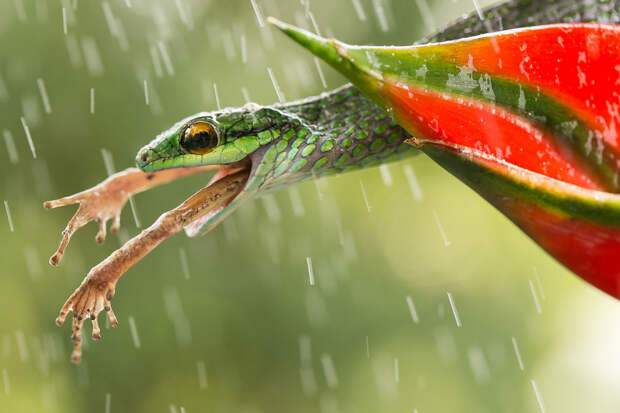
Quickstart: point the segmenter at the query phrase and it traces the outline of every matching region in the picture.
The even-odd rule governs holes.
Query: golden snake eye
[[[213,124],[203,121],[195,121],[186,127],[179,136],[179,143],[182,149],[188,153],[201,155],[210,152],[218,146],[220,142],[219,132]]]

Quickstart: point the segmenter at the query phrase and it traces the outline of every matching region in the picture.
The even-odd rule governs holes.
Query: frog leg
[[[75,346],[70,360],[77,364],[81,359],[82,326],[87,316],[93,321],[93,340],[100,340],[100,332],[96,317],[102,310],[106,311],[113,327],[119,325],[112,310],[110,302],[115,293],[116,281],[130,268],[163,241],[177,233],[190,223],[209,213],[216,212],[227,205],[243,188],[249,177],[249,170],[241,169],[224,175],[193,195],[176,208],[161,215],[152,225],[130,240],[99,264],[91,269],[80,285],[64,304],[56,321],[57,325],[61,326],[69,312],[73,311],[72,340]]]
[[[98,243],[102,243],[106,236],[106,224],[108,220],[113,219],[111,230],[116,233],[120,226],[120,215],[123,207],[131,195],[141,192],[158,185],[163,184],[182,177],[221,168],[217,165],[201,166],[200,167],[168,169],[155,172],[144,172],[137,168],[130,168],[112,175],[99,184],[89,189],[67,197],[45,202],[43,207],[47,209],[78,203],[80,207],[71,219],[62,234],[62,238],[58,249],[51,257],[49,261],[51,265],[56,266],[60,263],[66,248],[74,232],[91,221],[96,221],[99,225],[99,230],[95,238]]]

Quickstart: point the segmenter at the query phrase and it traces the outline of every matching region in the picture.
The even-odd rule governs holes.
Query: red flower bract
[[[336,68],[392,115],[413,137],[410,142],[475,190],[501,211],[560,262],[587,281],[616,298],[620,298],[620,202],[618,174],[620,170],[620,144],[618,137],[620,118],[620,26],[599,24],[561,24],[526,28],[436,44],[405,47],[359,47],[321,38],[299,29],[276,22],[284,32]]]

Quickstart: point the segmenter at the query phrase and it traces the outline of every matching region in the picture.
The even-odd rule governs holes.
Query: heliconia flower
[[[437,44],[396,47],[350,46],[335,40],[329,40],[273,20],[285,33],[338,70],[396,119],[413,137],[409,141],[489,201],[560,262],[587,281],[616,298],[620,296],[620,166],[620,26],[579,23],[530,27]]]

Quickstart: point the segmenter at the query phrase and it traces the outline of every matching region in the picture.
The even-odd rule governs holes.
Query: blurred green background
[[[189,114],[217,108],[214,84],[222,107],[243,105],[246,97],[264,105],[278,100],[266,69],[270,66],[287,100],[324,92],[313,58],[272,29],[260,28],[250,0],[129,0],[87,1],[7,0],[0,3],[0,151],[0,198],[8,204],[15,230],[11,233],[4,209],[0,213],[0,412],[357,412],[541,412],[535,387],[547,412],[620,412],[620,307],[617,301],[590,287],[559,265],[474,193],[424,157],[300,185],[301,208],[294,209],[288,189],[248,203],[210,234],[193,240],[178,234],[129,271],[118,284],[114,305],[121,327],[113,331],[103,322],[103,342],[88,341],[81,366],[70,364],[70,327],[57,328],[53,323],[60,307],[89,269],[139,230],[128,207],[124,212],[122,232],[97,246],[94,223],[75,234],[61,267],[53,268],[46,263],[75,207],[44,211],[41,202],[90,188],[107,176],[101,151],[110,151],[117,170],[132,166],[136,151],[159,132]],[[310,28],[309,9],[322,33],[353,43],[408,44],[474,8],[473,1],[351,0],[255,0],[261,13]],[[207,176],[197,176],[134,197],[143,228],[205,184]],[[334,71],[322,65],[328,90],[345,82]],[[415,171],[423,199],[415,198],[405,168]],[[33,159],[20,118],[29,126],[38,157]],[[19,159],[13,164],[5,145],[10,133]],[[38,79],[43,80],[52,113],[46,113]],[[310,286],[306,258],[310,256],[317,285]],[[462,325],[457,326],[447,294],[451,293]],[[134,319],[140,345],[132,338],[129,317]],[[431,18],[423,19],[418,5],[428,4]],[[408,300],[415,306],[417,322],[413,320]],[[148,88],[149,104],[145,102],[144,81]],[[91,110],[91,87],[94,91],[94,114]],[[523,361],[520,369],[515,342]]]

